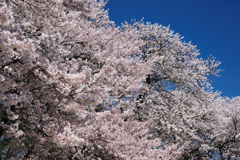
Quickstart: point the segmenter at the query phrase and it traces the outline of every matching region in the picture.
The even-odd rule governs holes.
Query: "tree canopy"
[[[2,159],[71,159],[75,160],[90,159],[114,160],[125,159],[219,159],[237,159],[240,155],[240,97],[229,98],[223,97],[217,92],[213,92],[211,85],[210,76],[218,76],[220,62],[216,61],[214,57],[204,60],[198,57],[200,53],[193,44],[182,42],[182,37],[167,27],[142,21],[122,24],[122,26],[115,26],[114,22],[109,20],[108,13],[104,8],[107,2],[102,0],[0,0],[0,122],[0,153]]]

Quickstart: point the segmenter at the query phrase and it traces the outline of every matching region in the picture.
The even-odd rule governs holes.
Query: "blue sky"
[[[222,96],[233,97],[240,96],[240,0],[109,0],[109,1],[105,8],[109,10],[109,18],[118,25],[125,21],[129,22],[135,18],[138,22],[144,17],[144,22],[158,23],[165,26],[170,25],[171,29],[185,37],[184,41],[188,42],[191,41],[199,49],[201,54],[200,57],[206,59],[210,54],[222,63],[219,68],[226,70],[222,72],[219,78],[211,77],[213,88],[214,86],[214,91],[218,90],[222,92]]]

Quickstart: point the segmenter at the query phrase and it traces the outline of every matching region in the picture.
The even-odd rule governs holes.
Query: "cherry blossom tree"
[[[207,60],[198,59],[199,52],[193,44],[183,42],[179,34],[176,34],[167,27],[156,24],[137,22],[130,24],[125,23],[120,27],[116,27],[113,21],[109,21],[108,12],[104,8],[106,0],[0,0],[0,120],[0,137],[1,159],[8,159],[107,159],[111,160],[118,159],[190,159],[211,158],[215,155],[219,155],[223,158],[231,158],[239,156],[239,97],[231,99],[222,98],[218,92],[213,92],[208,76],[217,75],[219,71],[218,67],[220,63],[211,57]]]
[[[237,126],[239,125],[239,119],[237,115],[238,111],[238,107],[231,107],[232,102],[226,106],[225,102],[218,92],[213,93],[210,81],[209,76],[218,76],[220,62],[215,61],[215,58],[211,57],[206,61],[198,57],[199,53],[195,46],[190,43],[183,42],[179,34],[176,34],[167,27],[156,24],[137,22],[130,24],[123,24],[122,27],[126,30],[138,29],[140,35],[140,39],[144,41],[144,45],[140,47],[141,51],[139,55],[146,63],[154,57],[156,60],[152,66],[153,72],[147,76],[145,83],[148,84],[148,90],[140,90],[136,99],[135,112],[135,118],[142,122],[147,121],[150,119],[153,121],[150,128],[156,137],[160,137],[164,145],[160,146],[164,149],[166,146],[178,143],[182,144],[187,141],[192,141],[183,156],[183,159],[194,159],[213,158],[220,154],[222,158],[226,158],[225,154],[230,157],[239,156],[238,136],[239,130]],[[235,104],[238,99],[238,97],[232,100]],[[229,125],[232,126],[231,129],[224,128]],[[218,123],[228,123],[228,125],[221,125]],[[216,130],[220,125],[223,129]],[[223,131],[226,135],[222,135]],[[225,115],[227,111],[228,116]]]
[[[147,89],[143,82],[148,74],[152,72],[151,66],[155,63],[154,57],[146,63],[136,54],[140,52],[140,48],[143,44],[137,29],[123,31],[108,19],[108,12],[102,8],[107,3],[103,0],[53,0],[49,1],[41,0],[15,0],[5,1],[1,0],[0,9],[1,34],[0,39],[0,94],[1,108],[0,115],[1,119],[0,130],[2,159],[20,158],[25,159],[29,158],[34,159],[141,159],[174,159],[180,156],[186,146],[187,142],[179,148],[176,144],[168,147],[165,151],[159,148],[160,138],[152,138],[148,127],[153,121],[138,122],[134,118],[134,96],[141,89]]]

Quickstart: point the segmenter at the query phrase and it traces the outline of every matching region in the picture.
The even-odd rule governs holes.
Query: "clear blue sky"
[[[222,92],[222,96],[233,97],[240,96],[240,0],[109,0],[109,1],[105,8],[109,10],[110,19],[118,25],[125,21],[129,22],[135,18],[138,22],[144,17],[144,22],[158,23],[166,26],[170,25],[171,29],[185,37],[184,41],[188,42],[191,41],[199,49],[201,54],[200,57],[206,59],[210,54],[222,63],[220,66],[221,69],[225,69],[225,71],[221,72],[221,76],[217,78],[211,78],[214,91],[218,90]]]

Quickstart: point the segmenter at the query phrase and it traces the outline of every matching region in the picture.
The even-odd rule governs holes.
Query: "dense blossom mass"
[[[240,155],[240,97],[229,98],[223,97],[217,92],[213,92],[209,78],[211,76],[218,76],[220,63],[210,56],[208,60],[198,58],[199,52],[193,44],[183,42],[180,35],[161,25],[134,21],[130,24],[126,23],[118,27],[113,22],[109,20],[108,13],[104,8],[106,0],[0,0],[0,135],[0,154],[2,159],[37,159],[110,160],[131,159],[142,160],[161,159],[165,160],[182,159],[238,159]]]

